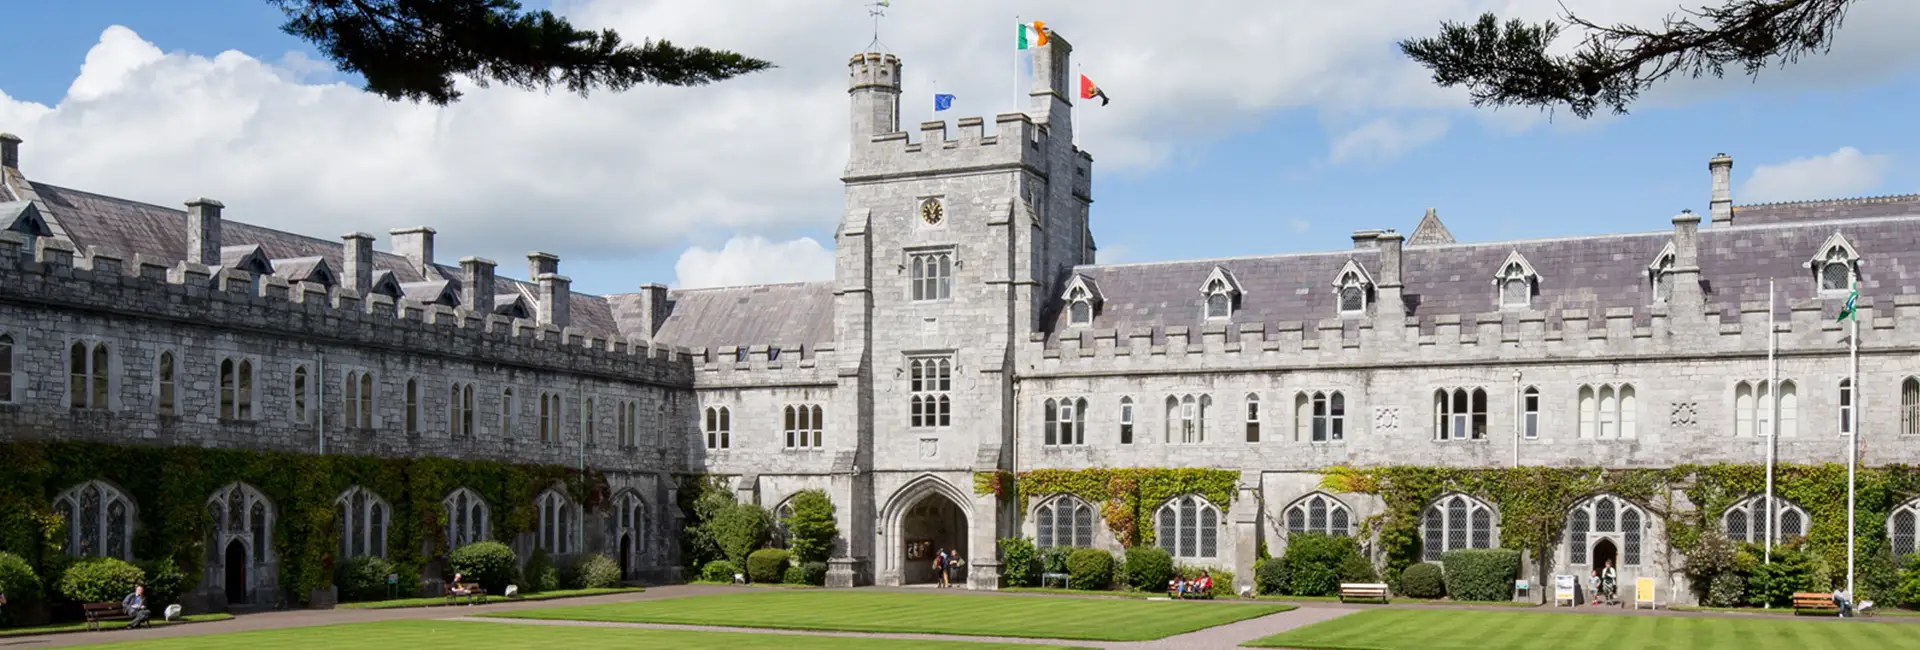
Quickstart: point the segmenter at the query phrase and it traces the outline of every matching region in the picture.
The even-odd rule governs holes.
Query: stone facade
[[[801,489],[827,490],[843,531],[828,578],[831,585],[924,582],[934,548],[959,550],[972,588],[999,586],[998,537],[1057,539],[1073,503],[1034,500],[1029,511],[971,489],[976,471],[1106,467],[1222,467],[1241,473],[1234,502],[1148,504],[1182,563],[1227,567],[1246,580],[1261,546],[1278,556],[1291,528],[1351,531],[1386,507],[1376,499],[1319,492],[1319,469],[1341,465],[1668,467],[1679,463],[1761,462],[1772,426],[1783,463],[1837,462],[1849,330],[1835,320],[1853,273],[1861,284],[1858,411],[1866,464],[1920,463],[1920,278],[1920,196],[1732,206],[1728,157],[1710,161],[1711,223],[1685,212],[1650,233],[1460,244],[1429,209],[1409,239],[1391,230],[1358,230],[1351,251],[1183,262],[1096,265],[1089,216],[1092,157],[1073,145],[1069,43],[1056,33],[1037,53],[1030,108],[1023,112],[919,125],[917,139],[899,124],[900,60],[867,53],[848,62],[853,137],[832,282],[593,295],[572,293],[554,255],[530,252],[527,282],[495,275],[495,262],[466,257],[457,268],[435,263],[431,228],[395,229],[390,253],[359,232],[332,243],[224,220],[218,201],[195,200],[180,212],[27,181],[17,138],[0,137],[7,163],[0,195],[0,335],[10,335],[10,401],[0,409],[5,436],[545,462],[598,468],[649,506],[646,543],[634,561],[661,578],[678,562],[673,473],[725,474],[739,498],[776,508]],[[1625,531],[1622,500],[1589,536],[1631,559],[1621,577],[1657,576],[1686,599],[1658,520],[1640,511],[1638,533]],[[1461,495],[1460,539],[1468,546],[1497,545],[1499,505]],[[223,362],[251,367],[250,415],[227,412]],[[613,553],[601,513],[581,513],[581,549]],[[1765,407],[1769,331],[1778,336],[1779,416]],[[450,393],[474,386],[475,430],[450,422]],[[371,373],[371,417],[352,412],[349,380]],[[1592,558],[1562,547],[1550,561],[1556,572],[1584,573]],[[1096,517],[1088,542],[1117,550],[1118,543]],[[163,353],[178,363],[169,391],[158,377]],[[540,407],[551,393],[560,403],[543,435]],[[627,404],[637,413],[632,440],[619,427]],[[95,403],[94,346],[106,347]],[[1781,300],[1769,316],[1769,279]]]

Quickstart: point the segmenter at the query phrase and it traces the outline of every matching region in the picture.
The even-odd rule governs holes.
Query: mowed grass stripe
[[[1111,641],[1153,640],[1293,609],[1289,605],[1179,602],[1134,600],[847,591],[806,591],[722,594],[626,603],[559,607],[487,614],[492,617],[698,625],[783,629],[930,634]]]
[[[170,638],[99,645],[103,649],[152,650],[256,650],[260,648],[350,648],[356,650],[389,650],[497,648],[520,650],[675,650],[690,648],[721,648],[739,650],[1032,650],[1028,645],[815,636],[771,633],[706,632],[623,628],[526,625],[466,621],[402,620]]]
[[[1254,647],[1281,647],[1308,650],[1620,650],[1809,650],[1920,649],[1920,625],[1853,621],[1832,621],[1768,617],[1725,618],[1448,610],[1378,609],[1361,612],[1246,643]]]

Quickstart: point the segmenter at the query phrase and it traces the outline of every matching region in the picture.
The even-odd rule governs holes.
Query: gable
[[[11,201],[0,204],[0,226],[4,226],[4,230],[34,237],[50,237],[53,233],[43,217],[33,203],[26,201]]]
[[[1450,244],[1456,243],[1455,238],[1437,216],[1437,211],[1429,207],[1413,233],[1406,241],[1406,246],[1416,246]]]

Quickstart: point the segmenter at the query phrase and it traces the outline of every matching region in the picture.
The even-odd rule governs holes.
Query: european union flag
[[[934,109],[936,112],[950,109],[955,98],[953,94],[936,94],[934,98]]]

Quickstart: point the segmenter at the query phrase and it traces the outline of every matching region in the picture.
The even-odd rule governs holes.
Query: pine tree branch
[[[1602,26],[1563,8],[1563,24],[1551,20],[1532,25],[1513,19],[1502,25],[1493,13],[1484,14],[1472,25],[1444,21],[1439,35],[1399,42],[1402,52],[1433,72],[1434,82],[1443,87],[1467,86],[1475,107],[1521,105],[1549,108],[1565,105],[1581,118],[1589,118],[1602,103],[1620,115],[1645,90],[1677,73],[1723,76],[1726,67],[1738,63],[1751,77],[1770,66],[1792,64],[1810,52],[1827,53],[1853,0],[1726,0],[1726,4],[1667,16],[1657,30],[1625,24]],[[1547,52],[1566,25],[1586,32],[1582,44],[1568,56]]]
[[[613,30],[583,31],[548,11],[524,13],[516,0],[268,0],[289,16],[282,30],[312,43],[342,71],[362,75],[367,90],[390,100],[423,101],[442,106],[459,100],[454,77],[463,77],[484,88],[493,82],[524,90],[551,90],[556,84],[584,97],[596,89],[623,91],[640,84],[683,86],[703,85],[774,67],[771,63],[732,52],[699,47],[681,48],[665,40],[628,44]]]

